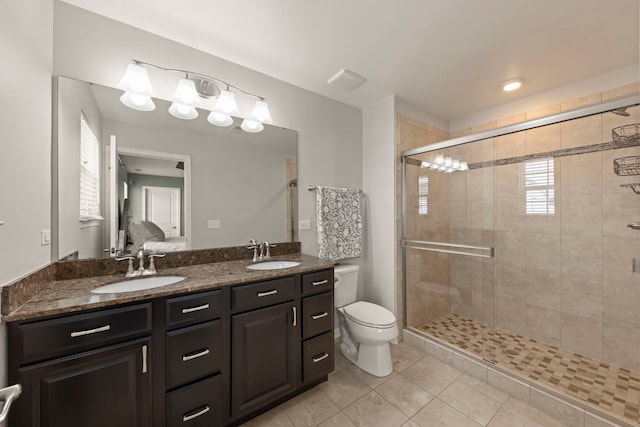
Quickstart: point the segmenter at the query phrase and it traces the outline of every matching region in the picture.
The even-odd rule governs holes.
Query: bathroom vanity
[[[142,292],[97,295],[89,293],[91,289],[114,280],[114,276],[58,281],[8,317],[9,382],[23,384],[23,394],[14,404],[10,420],[11,427],[46,425],[51,427],[94,426],[214,426],[235,425],[325,380],[334,367],[333,310],[333,265],[311,257],[302,256],[300,266],[281,270],[253,271],[246,269],[247,261],[232,261],[168,269],[164,274],[179,274],[187,278],[183,282]],[[56,299],[56,288],[65,289]]]

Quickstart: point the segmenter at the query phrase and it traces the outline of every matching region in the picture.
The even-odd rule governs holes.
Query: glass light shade
[[[155,105],[150,97],[148,96],[136,94],[134,93],[126,92],[120,97],[120,101],[126,106],[135,110],[142,111],[151,111],[155,110]]]
[[[466,162],[461,162],[460,165],[460,170],[464,171],[469,170],[468,163]]]
[[[451,157],[447,156],[448,157],[445,157],[444,161],[444,165],[449,166],[451,166],[453,162],[453,159]]]
[[[194,119],[198,117],[198,112],[194,107],[174,102],[171,105],[169,109],[169,113],[173,116],[180,119],[186,120],[190,120]]]
[[[219,95],[218,100],[215,107],[217,111],[229,115],[238,115],[239,111],[238,106],[235,99],[235,95],[231,92],[227,90],[222,90]]]
[[[272,119],[267,102],[263,100],[258,100],[255,104],[252,115],[255,120],[265,124],[269,124],[273,123]]]
[[[443,155],[439,154],[437,155],[436,156],[434,162],[439,165],[444,164],[445,159]]]
[[[233,120],[230,115],[211,111],[207,118],[208,122],[214,125],[218,126],[225,127],[229,126],[233,124]]]
[[[173,99],[174,102],[193,107],[202,107],[202,103],[196,89],[195,84],[192,80],[181,78],[178,83]]]
[[[150,82],[147,71],[144,67],[133,63],[128,65],[127,70],[117,86],[118,88],[130,93],[147,96],[148,97],[155,97],[155,93]]]
[[[460,167],[460,163],[459,159],[455,159],[455,157],[452,162],[452,166],[453,168],[458,169]]]
[[[423,161],[422,160],[420,168],[421,167],[422,168],[429,168],[432,164],[429,162]]]
[[[241,129],[247,132],[252,133],[256,133],[261,132],[264,128],[263,124],[254,120],[244,119],[241,125]]]

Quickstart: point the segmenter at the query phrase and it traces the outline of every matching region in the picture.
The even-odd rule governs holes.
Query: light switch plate
[[[211,229],[220,229],[221,227],[221,221],[219,220],[208,220],[208,228]]]
[[[307,230],[311,229],[311,221],[309,220],[300,220],[299,223],[299,230]]]
[[[50,230],[41,230],[41,246],[45,246],[50,244],[51,242],[51,234]]]

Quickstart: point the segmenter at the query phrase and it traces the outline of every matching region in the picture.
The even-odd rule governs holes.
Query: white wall
[[[317,255],[314,194],[306,190],[307,185],[329,185],[362,188],[361,142],[362,138],[362,115],[360,110],[318,95],[202,52],[66,4],[55,2],[54,42],[55,47],[54,64],[54,73],[112,87],[116,86],[131,59],[135,58],[165,66],[183,68],[210,74],[267,98],[275,124],[298,131],[299,199],[299,219],[312,219],[312,230],[299,232],[303,253]],[[168,76],[153,72],[154,85],[159,96],[168,99],[175,86],[175,76],[170,76],[172,83],[163,84],[162,79]],[[242,98],[238,97],[241,109],[243,108]]]
[[[364,295],[365,300],[379,304],[396,313],[395,272],[396,249],[395,224],[395,176],[396,172],[395,155],[395,96],[389,96],[368,107],[363,110],[363,142],[362,146],[363,168],[363,188],[367,207],[366,212],[366,237],[364,263],[365,282]]]
[[[0,66],[2,70],[0,108],[0,127],[2,131],[0,165],[0,220],[6,222],[0,228],[0,284],[4,284],[46,264],[50,259],[50,246],[40,246],[40,230],[50,229],[50,171],[51,121],[52,6],[46,2],[30,0],[17,2],[1,2],[0,11]]]

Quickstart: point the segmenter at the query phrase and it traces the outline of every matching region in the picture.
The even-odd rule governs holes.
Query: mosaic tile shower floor
[[[464,318],[454,314],[449,314],[419,328],[431,336],[488,360],[499,366],[512,371],[608,411],[627,421],[640,425],[640,373],[635,372],[544,343],[513,333],[491,327],[478,321]]]

